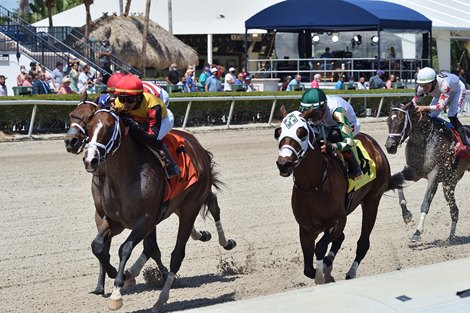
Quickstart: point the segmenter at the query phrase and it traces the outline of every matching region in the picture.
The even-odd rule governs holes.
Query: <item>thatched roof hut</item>
[[[144,25],[144,16],[106,16],[106,15],[93,22],[90,38],[98,40],[108,39],[113,49],[113,53],[125,62],[139,69],[142,64],[142,41]],[[196,51],[171,34],[154,21],[150,20],[149,26],[146,58],[146,66],[160,69],[164,69],[169,67],[171,63],[176,63],[179,68],[185,68],[189,64],[198,64],[198,57]]]

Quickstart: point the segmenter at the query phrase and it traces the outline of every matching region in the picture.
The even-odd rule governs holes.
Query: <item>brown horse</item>
[[[395,104],[390,111],[387,121],[389,134],[385,145],[388,153],[395,154],[399,145],[408,139],[405,152],[406,164],[402,171],[392,176],[401,181],[417,181],[423,178],[428,180],[426,191],[421,206],[421,213],[417,228],[411,239],[412,244],[420,242],[424,227],[426,217],[439,183],[442,183],[444,195],[450,209],[451,221],[449,240],[455,239],[456,226],[458,221],[459,213],[454,193],[457,183],[470,168],[470,158],[455,158],[454,151],[455,146],[450,129],[437,119],[418,112],[411,102],[407,104]],[[398,193],[404,221],[408,224],[412,219],[412,215],[408,208],[402,188],[398,188]],[[470,133],[467,126],[465,132]]]
[[[219,242],[227,250],[233,249],[236,245],[235,241],[226,239],[220,221],[220,209],[215,195],[212,190],[219,182],[213,167],[212,155],[201,146],[194,136],[185,132],[173,131],[185,139],[184,150],[191,158],[197,173],[198,181],[189,187],[167,203],[163,202],[165,183],[164,170],[154,154],[145,146],[133,140],[131,136],[125,134],[125,128],[119,117],[112,111],[99,109],[87,124],[86,128],[90,141],[84,155],[84,164],[87,171],[93,173],[92,193],[97,213],[102,219],[98,235],[92,243],[92,249],[109,276],[116,276],[114,288],[108,304],[109,309],[116,309],[122,306],[121,288],[123,287],[125,278],[124,269],[133,249],[140,241],[144,240],[144,250],[148,250],[146,255],[152,255],[156,252],[155,225],[175,213],[180,217],[176,245],[171,255],[170,270],[163,289],[153,310],[159,313],[168,299],[172,283],[185,255],[186,242],[194,230],[193,224],[202,207],[205,206],[214,218],[219,235]],[[120,261],[117,273],[109,262],[109,240],[126,228],[131,229],[131,233],[119,250]]]
[[[354,138],[361,141],[376,166],[376,178],[359,189],[347,195],[348,182],[346,169],[342,161],[336,156],[331,153],[322,153],[320,139],[316,135],[312,127],[300,112],[294,111],[288,114],[282,107],[281,112],[283,119],[281,126],[275,132],[279,145],[279,155],[276,163],[281,176],[287,177],[293,174],[294,182],[291,202],[294,215],[299,226],[300,241],[304,258],[304,274],[308,277],[314,279],[317,284],[334,281],[331,275],[333,261],[345,237],[343,232],[347,217],[360,204],[362,208],[362,223],[361,234],[357,244],[356,257],[350,269],[346,275],[346,279],[356,278],[359,264],[365,256],[370,246],[369,238],[375,223],[379,203],[384,192],[395,187],[390,178],[390,166],[384,153],[373,138],[361,132]],[[314,253],[317,260],[317,267],[312,266]],[[323,232],[323,237],[315,244],[316,237]],[[332,245],[327,257],[325,256],[330,242]]]
[[[67,151],[74,154],[79,154],[88,141],[87,125],[95,113],[100,107],[97,102],[99,96],[92,101],[87,101],[87,94],[83,94],[80,102],[69,115],[70,117],[70,127],[64,140]],[[140,273],[145,264],[150,258],[154,259],[162,275],[166,278],[168,271],[161,261],[161,254],[156,239],[156,233],[151,236],[147,236],[143,242],[148,241],[148,249],[144,249],[141,255],[136,262],[125,273],[126,280],[125,285],[128,286],[135,284],[135,279]],[[100,261],[100,269],[96,288],[91,292],[95,294],[104,294],[105,286],[105,277],[108,272],[110,277],[114,279],[116,275],[116,270],[112,268],[106,270]],[[191,235],[192,239],[204,242],[209,241],[212,237],[210,232],[202,230],[197,230],[193,227]],[[95,222],[98,229],[100,228],[103,222],[102,214],[95,212]],[[109,247],[111,243],[111,237],[105,244]],[[94,175],[93,180],[98,179]],[[223,242],[219,235],[219,241]]]

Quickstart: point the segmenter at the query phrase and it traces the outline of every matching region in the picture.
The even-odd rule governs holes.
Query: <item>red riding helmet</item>
[[[115,94],[118,96],[134,96],[139,95],[143,93],[143,83],[137,76],[130,74],[123,76],[116,84],[115,89]]]
[[[117,82],[125,76],[127,76],[123,73],[116,73],[112,75],[111,75],[108,80],[107,83],[107,88],[106,92],[114,92]]]

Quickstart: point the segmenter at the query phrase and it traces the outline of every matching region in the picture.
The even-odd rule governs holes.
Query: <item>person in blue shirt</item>
[[[338,80],[335,85],[335,88],[333,89],[339,90],[343,89],[343,86],[345,77],[344,75],[340,75],[338,78]]]
[[[223,86],[222,83],[221,83],[217,73],[219,71],[215,67],[211,69],[211,71],[212,75],[206,80],[205,91],[208,92],[216,92],[221,91],[223,90]]]
[[[300,86],[301,84],[301,75],[297,74],[296,74],[294,78],[289,83],[286,89],[286,91],[290,91],[294,90],[293,86]]]

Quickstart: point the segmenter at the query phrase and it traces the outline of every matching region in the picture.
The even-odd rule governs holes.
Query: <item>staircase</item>
[[[43,65],[50,70],[54,69],[58,61],[67,64],[70,59],[78,59],[83,63],[87,63],[94,69],[104,74],[109,73],[104,69],[99,66],[99,62],[95,58],[99,48],[99,43],[91,44],[85,42],[85,36],[77,30],[71,27],[36,27],[32,26],[12,12],[0,5],[0,41],[2,50],[7,51],[15,51],[23,53]],[[140,76],[141,72],[114,56],[111,59],[112,68],[116,71],[129,72]]]

